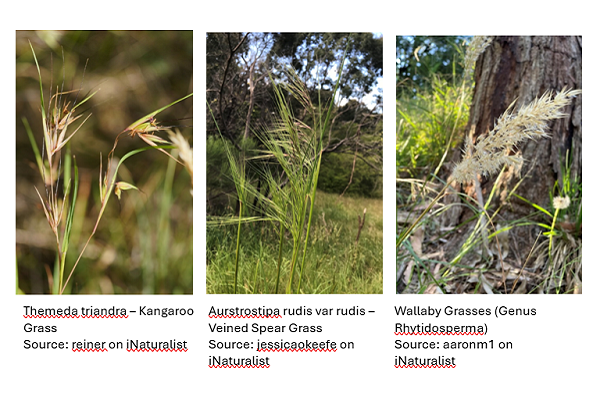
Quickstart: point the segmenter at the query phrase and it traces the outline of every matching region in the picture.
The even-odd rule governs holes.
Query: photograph
[[[396,36],[396,294],[582,294],[582,36]]]
[[[70,31],[16,31],[16,294],[193,294],[193,31]]]
[[[206,199],[207,219],[206,290],[208,294],[381,294],[383,290],[383,155],[383,35],[379,33],[295,33],[239,32],[239,33],[206,33]]]

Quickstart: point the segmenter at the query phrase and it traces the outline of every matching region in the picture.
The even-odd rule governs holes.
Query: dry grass
[[[474,215],[475,227],[464,232],[469,223],[464,227],[454,228],[455,234],[461,231],[462,243],[450,242],[446,239],[438,216],[454,205],[442,205],[437,202],[451,190],[450,185],[454,181],[460,183],[474,182],[477,189],[479,175],[491,175],[506,167],[522,163],[522,158],[509,154],[521,141],[549,136],[546,129],[548,121],[564,117],[561,111],[581,91],[563,89],[554,96],[548,92],[513,113],[514,101],[488,134],[479,138],[475,145],[468,145],[462,161],[456,165],[446,184],[433,199],[429,198],[428,204],[418,218],[412,219],[412,224],[401,232],[398,244],[402,248],[399,253],[399,270],[397,278],[402,292],[435,293],[461,293],[486,292],[523,293],[535,291],[542,293],[558,292],[581,293],[581,241],[562,229],[555,228],[558,212],[569,206],[568,197],[556,197],[554,214],[534,204],[537,209],[545,212],[551,219],[551,225],[520,221],[514,222],[514,227],[519,224],[538,225],[546,230],[545,236],[531,252],[520,268],[513,267],[512,263],[505,259],[509,246],[507,233],[511,226],[494,228],[493,219],[496,214],[490,215],[487,210],[489,203],[479,196],[477,205],[469,205]],[[448,261],[445,251],[458,248],[457,255]],[[427,235],[425,224],[434,225],[435,234]],[[492,233],[487,232],[488,225],[492,228]],[[488,247],[488,238],[494,241]],[[493,189],[490,198],[494,196]]]
[[[489,46],[491,42],[491,37],[483,36],[475,36],[471,41],[465,55],[464,64],[464,74],[465,80],[470,80],[472,77],[472,73],[478,58],[485,50]]]
[[[120,200],[122,191],[129,190],[138,190],[136,186],[127,182],[117,180],[118,169],[126,159],[149,149],[157,149],[187,168],[191,176],[193,171],[192,158],[192,150],[187,142],[179,132],[171,134],[172,142],[154,134],[167,128],[161,126],[154,118],[157,114],[179,102],[189,98],[190,94],[155,111],[138,120],[121,132],[139,136],[149,147],[130,151],[117,161],[113,159],[120,135],[116,137],[112,150],[109,154],[105,170],[102,165],[102,154],[100,154],[99,183],[99,211],[92,231],[82,248],[68,275],[65,280],[65,264],[71,236],[71,229],[74,223],[79,181],[78,170],[74,154],[72,157],[69,142],[89,118],[89,113],[74,131],[69,129],[74,122],[81,118],[83,114],[76,114],[78,108],[96,94],[95,92],[79,101],[81,89],[68,91],[59,90],[53,91],[51,82],[50,98],[47,104],[44,99],[44,91],[41,72],[34,49],[30,43],[38,74],[40,94],[40,104],[43,132],[43,148],[41,154],[37,146],[35,138],[26,119],[24,121],[42,180],[44,184],[44,197],[36,187],[35,189],[42,205],[42,209],[55,237],[56,260],[55,275],[51,277],[54,283],[50,285],[53,293],[61,294],[67,289],[70,279],[97,230],[113,190]],[[164,149],[178,147],[182,163]]]
[[[192,188],[190,192],[193,196],[193,151],[188,142],[183,136],[179,130],[173,131],[169,129],[169,137],[173,146],[178,149],[180,157],[184,165],[190,176]]]
[[[570,103],[571,99],[579,94],[582,90],[569,90],[563,89],[552,98],[550,93],[546,92],[538,99],[525,106],[521,107],[517,113],[510,112],[516,102],[513,102],[498,120],[493,130],[486,135],[480,137],[475,145],[472,157],[466,153],[462,161],[455,167],[450,179],[464,184],[474,179],[475,174],[491,175],[497,172],[505,165],[513,165],[522,163],[522,159],[518,156],[508,155],[509,151],[513,149],[517,144],[527,139],[547,137],[547,121],[560,118],[566,116],[560,110]]]

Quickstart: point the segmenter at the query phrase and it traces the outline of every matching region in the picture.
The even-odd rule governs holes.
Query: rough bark
[[[582,38],[574,36],[568,37],[546,36],[517,36],[511,37],[495,37],[492,43],[480,57],[475,70],[474,78],[476,83],[467,130],[474,129],[475,138],[488,133],[499,116],[516,100],[515,111],[550,90],[555,92],[564,88],[580,89],[582,85]],[[516,150],[525,161],[521,168],[509,168],[501,177],[499,197],[495,204],[497,206],[506,200],[508,193],[523,179],[516,192],[523,197],[548,209],[550,198],[549,193],[556,181],[561,182],[561,165],[564,165],[567,151],[572,159],[571,172],[572,181],[582,176],[582,158],[581,95],[562,111],[568,116],[549,123],[550,137],[539,140],[529,140],[521,144]],[[533,211],[530,205],[512,199],[510,207],[505,207],[501,217],[512,220],[528,215]],[[483,195],[488,196],[497,176],[492,176],[488,179],[482,178]],[[522,230],[517,234],[529,243],[533,233]],[[470,193],[473,188],[467,187],[465,192]]]

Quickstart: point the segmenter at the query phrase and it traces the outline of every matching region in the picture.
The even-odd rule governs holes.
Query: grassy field
[[[306,264],[299,293],[382,293],[382,268],[383,260],[382,237],[382,199],[369,199],[353,197],[343,197],[318,191],[317,194]],[[238,284],[238,293],[275,293],[279,237],[278,227],[268,222],[242,224]],[[235,266],[237,226],[231,225],[207,229],[207,293],[233,293]],[[289,280],[292,246],[287,244],[284,248],[283,260],[278,293],[285,293],[286,284]],[[366,219],[356,246],[356,239],[359,227],[358,217],[362,217],[366,208]],[[292,241],[287,235],[286,242]]]

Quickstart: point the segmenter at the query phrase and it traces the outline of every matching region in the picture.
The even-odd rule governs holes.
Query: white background
[[[194,213],[194,296],[16,296],[14,282],[15,228],[10,222],[1,225],[3,263],[0,278],[0,368],[0,398],[90,399],[101,398],[307,398],[355,398],[386,397],[519,399],[600,398],[595,388],[598,355],[597,330],[598,308],[596,247],[597,243],[595,202],[586,212],[584,294],[580,296],[395,296],[395,35],[548,34],[584,35],[585,100],[586,132],[584,155],[587,195],[596,195],[595,152],[599,140],[594,117],[597,112],[597,26],[591,6],[579,1],[539,3],[528,7],[524,1],[494,2],[485,7],[476,2],[313,2],[178,2],[49,2],[31,1],[12,4],[4,8],[2,34],[2,107],[6,113],[3,132],[5,152],[0,158],[5,183],[1,209],[4,222],[14,219],[15,29],[193,29],[196,85],[196,134],[201,136],[196,149],[197,180]],[[384,268],[384,295],[260,296],[205,295],[205,200],[204,141],[205,33],[219,31],[376,31],[384,34]],[[269,369],[208,369],[208,347],[209,333],[207,313],[211,305],[218,307],[236,306],[301,307],[360,307],[377,312],[363,317],[304,317],[273,320],[269,324],[320,324],[325,331],[319,335],[298,335],[297,339],[323,339],[355,341],[356,350],[321,354],[270,354],[273,366]],[[485,340],[512,341],[514,350],[440,352],[421,354],[457,357],[457,369],[413,370],[393,368],[394,323],[488,323],[489,333]],[[23,305],[39,307],[91,306],[100,307],[193,307],[196,313],[190,318],[131,317],[127,320],[54,320],[60,333],[39,335],[24,333]],[[37,340],[188,340],[188,353],[128,353],[124,351],[80,354],[69,350],[41,351],[23,350],[24,339]],[[536,317],[413,319],[404,320],[394,315],[394,305],[493,308],[498,305],[537,309]],[[296,335],[227,335],[220,335],[220,340],[295,339]]]

